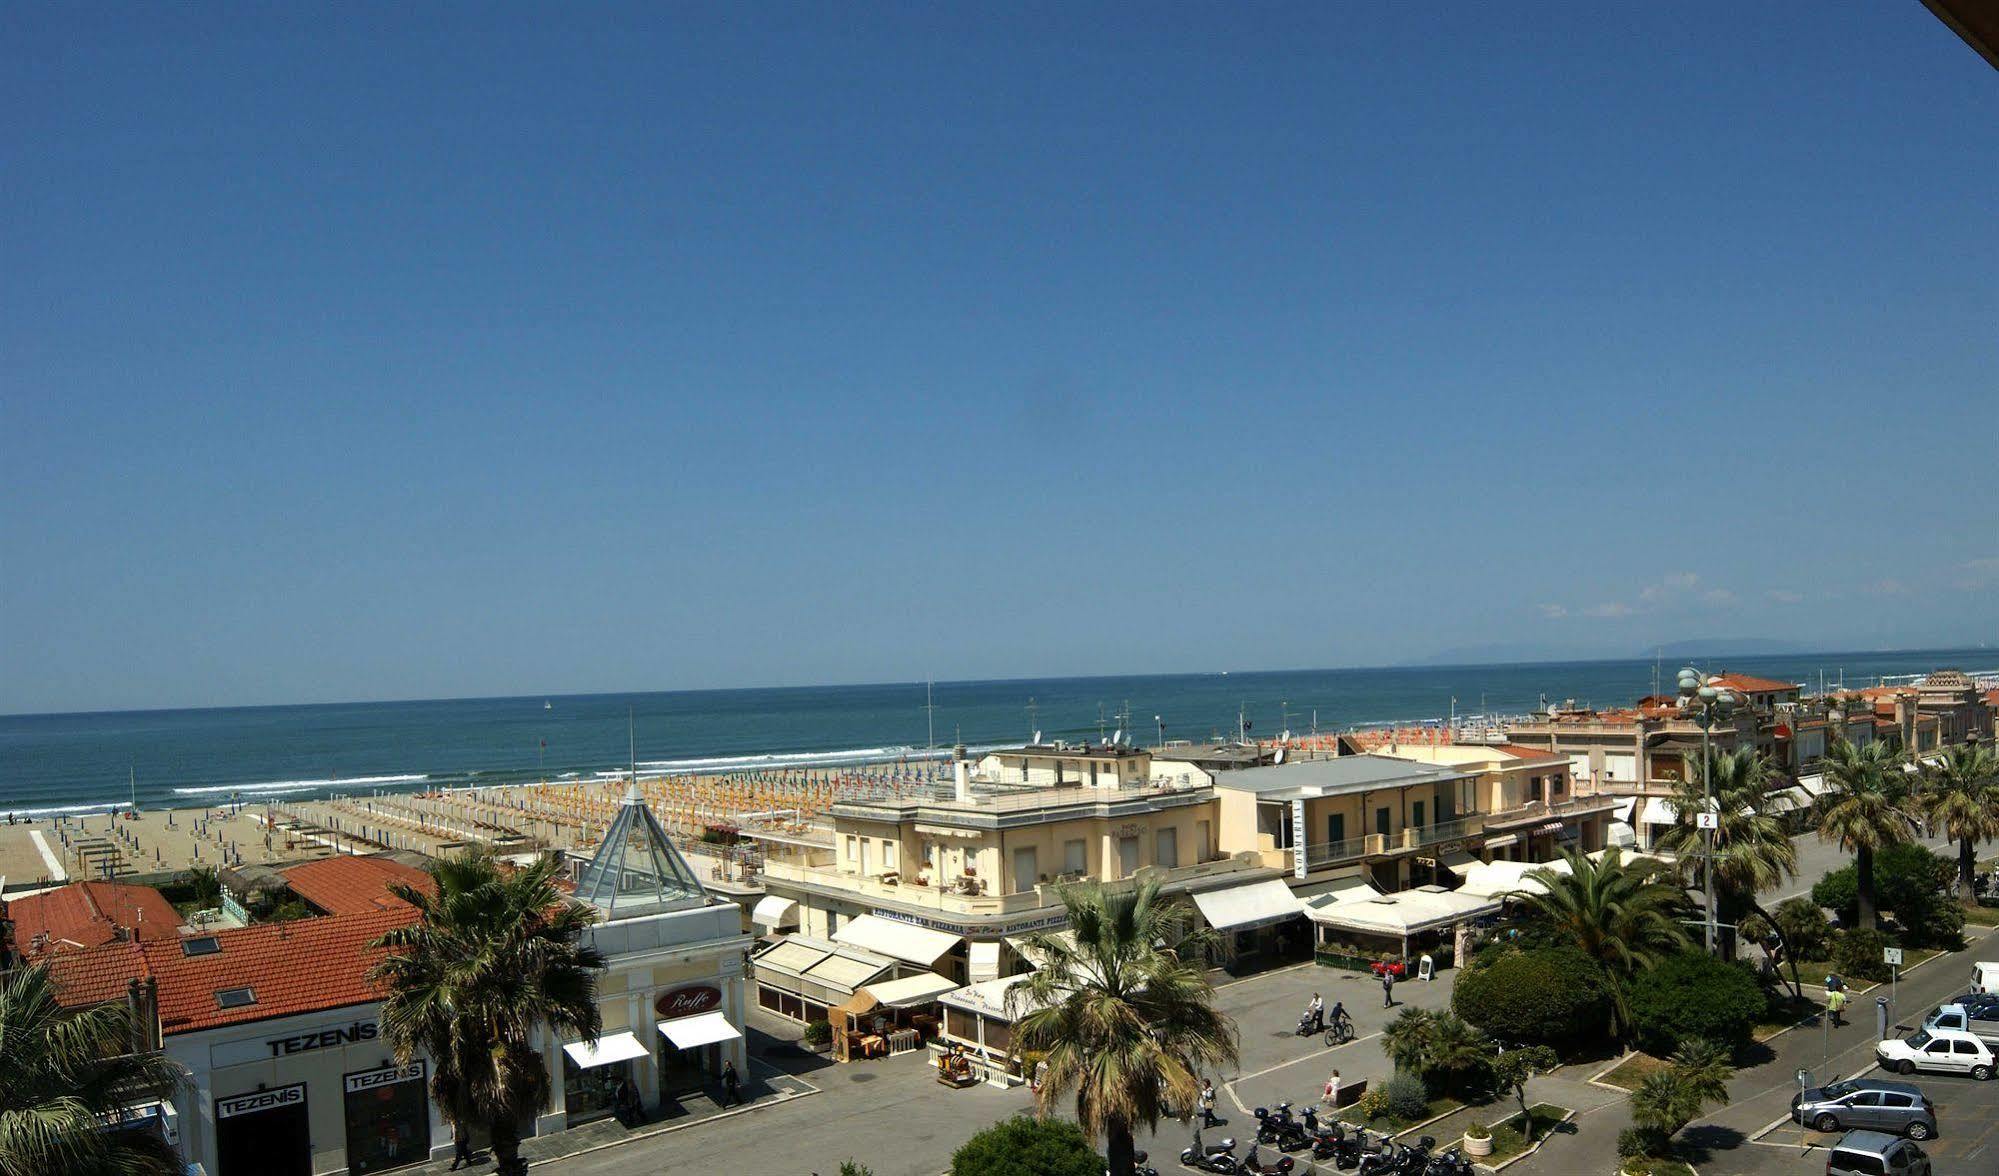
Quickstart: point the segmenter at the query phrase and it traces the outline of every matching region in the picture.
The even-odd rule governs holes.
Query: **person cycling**
[[[1350,1037],[1354,1034],[1350,1017],[1344,1007],[1343,1001],[1336,1001],[1331,1012],[1330,1025],[1344,1037]]]

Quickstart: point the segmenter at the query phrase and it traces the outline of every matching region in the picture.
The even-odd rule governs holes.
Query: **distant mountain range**
[[[1669,659],[1744,656],[1790,655],[1812,652],[1809,647],[1797,643],[1764,638],[1719,638],[1676,641],[1641,650],[1633,656],[1643,659],[1656,656]]]

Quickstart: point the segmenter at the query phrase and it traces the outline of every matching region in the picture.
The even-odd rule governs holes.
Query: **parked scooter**
[[[1433,1150],[1436,1144],[1435,1137],[1425,1135],[1420,1137],[1414,1145],[1408,1148],[1401,1167],[1401,1176],[1424,1176],[1430,1166]]]
[[[1226,1138],[1214,1143],[1202,1143],[1197,1132],[1194,1142],[1180,1154],[1180,1160],[1183,1165],[1202,1171],[1228,1176],[1238,1176],[1243,1170],[1240,1161],[1233,1155],[1237,1142],[1232,1138]]]
[[[1289,1103],[1279,1103],[1274,1111],[1259,1107],[1254,1112],[1259,1122],[1256,1141],[1261,1144],[1274,1146],[1283,1151],[1297,1150],[1310,1145],[1311,1141],[1305,1126],[1292,1117]]]
[[[1339,1169],[1350,1169],[1358,1164],[1364,1142],[1365,1128],[1351,1127],[1342,1122],[1334,1121],[1323,1130],[1315,1132],[1312,1153],[1313,1159],[1330,1161]]]
[[[1436,1155],[1431,1160],[1423,1176],[1473,1176],[1473,1165],[1455,1146]]]
[[[1135,1152],[1133,1157],[1134,1165],[1134,1176],[1160,1176],[1158,1170],[1148,1164],[1149,1157],[1147,1152],[1141,1150]]]
[[[1363,1150],[1359,1158],[1357,1169],[1358,1176],[1398,1176],[1404,1171],[1409,1149],[1391,1139],[1383,1137],[1378,1150]]]
[[[1251,1146],[1250,1151],[1241,1163],[1241,1172],[1248,1176],[1279,1176],[1290,1173],[1295,1167],[1295,1160],[1289,1156],[1278,1156],[1273,1162],[1266,1164],[1261,1161],[1256,1144]]]

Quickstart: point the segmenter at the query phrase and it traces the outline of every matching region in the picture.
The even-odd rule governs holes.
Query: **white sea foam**
[[[430,779],[426,774],[399,774],[391,775],[310,780],[294,780],[179,788],[172,790],[179,795],[207,795],[237,793],[272,793],[334,788],[350,788],[389,784],[415,783]]]
[[[949,758],[948,750],[925,751],[906,746],[892,746],[815,752],[789,752],[647,761],[639,761],[641,771],[676,773],[741,771],[771,768],[810,768],[857,765],[902,760],[916,761]],[[625,773],[599,773],[614,776]]]
[[[87,814],[120,810],[131,807],[130,803],[125,801],[76,804],[74,805],[7,809],[6,812],[18,817]]]

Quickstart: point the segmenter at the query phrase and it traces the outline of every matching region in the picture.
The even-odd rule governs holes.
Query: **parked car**
[[[1924,1021],[1923,1028],[1933,1030],[1953,1030],[1969,1032],[1985,1041],[1988,1045],[1999,1044],[1999,1002],[1980,1002],[1967,1005],[1954,1003],[1941,1006]]]
[[[1964,1031],[1922,1029],[1904,1039],[1889,1038],[1878,1043],[1876,1049],[1877,1059],[1884,1068],[1907,1075],[1919,1069],[1944,1073],[1967,1074],[1978,1080],[1990,1080],[1999,1069],[1999,1061],[1988,1044],[1976,1035]]]
[[[1792,1099],[1792,1119],[1801,1125],[1826,1133],[1855,1128],[1869,1128],[1927,1141],[1938,1132],[1934,1105],[1917,1086],[1904,1082],[1862,1078],[1834,1083],[1824,1088],[1807,1089]]]
[[[1914,1143],[1877,1131],[1855,1130],[1847,1133],[1828,1154],[1826,1176],[1932,1176],[1931,1162],[1924,1151]]]
[[[1977,961],[1972,964],[1972,990],[1981,993],[1999,993],[1999,962],[1989,961]]]

